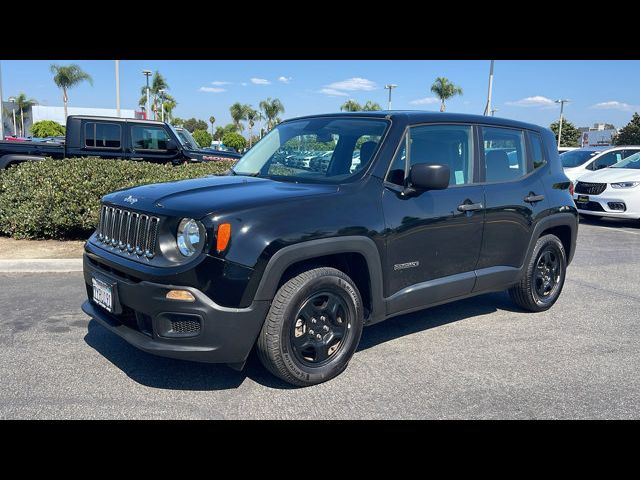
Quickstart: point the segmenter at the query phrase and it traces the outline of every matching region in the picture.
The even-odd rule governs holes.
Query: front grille
[[[159,218],[117,207],[103,205],[97,230],[97,239],[105,245],[117,248],[121,251],[152,259],[156,253],[159,222]]]
[[[581,182],[577,182],[575,189],[575,193],[587,194],[592,195],[598,195],[602,193],[606,189],[607,185],[606,183],[595,183]]]

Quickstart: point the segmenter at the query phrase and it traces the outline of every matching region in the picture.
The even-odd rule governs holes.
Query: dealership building
[[[44,120],[52,120],[62,125],[66,124],[64,113],[64,107],[60,106],[35,105],[28,110],[24,112],[24,124],[25,132],[24,136],[28,137],[31,136],[30,128],[32,123]],[[14,130],[13,115],[16,105],[11,102],[3,101],[3,118],[4,132],[5,136],[10,136],[15,134],[20,131],[19,111],[16,109],[17,120],[16,130]],[[117,117],[117,109],[103,108],[72,107],[68,107],[68,115],[81,115],[102,116]],[[120,118],[135,118],[140,115],[133,109],[120,109]]]

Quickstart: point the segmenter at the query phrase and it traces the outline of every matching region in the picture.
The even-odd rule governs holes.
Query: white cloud
[[[543,96],[538,95],[524,98],[516,101],[511,101],[505,102],[508,106],[529,107],[547,107],[552,106],[556,103],[553,100]]]
[[[601,102],[591,106],[590,108],[597,109],[609,109],[627,111],[632,110],[633,106],[629,104],[623,102],[615,101],[609,101],[605,102]]]
[[[292,77],[279,76],[278,81],[283,82],[281,83],[289,84],[292,79]]]
[[[330,88],[324,88],[319,91],[319,92],[329,96],[349,96],[347,93]]]
[[[325,86],[325,88],[337,90],[342,91],[371,91],[377,89],[376,83],[370,80],[364,78],[358,77],[354,77],[343,81],[335,82]]]
[[[199,88],[199,91],[203,92],[214,93],[219,93],[224,92],[227,90],[226,89],[218,87],[204,87],[204,86]]]
[[[242,81],[241,86],[246,86],[249,84],[247,82],[243,82]]]
[[[258,85],[268,85],[272,82],[268,81],[270,80],[259,78],[254,77],[250,79],[251,83]]]
[[[228,85],[232,83],[231,82],[225,81],[215,81],[211,82],[211,85],[218,86]]]
[[[438,98],[434,97],[427,97],[423,98],[410,101],[409,104],[414,105],[425,105],[439,103],[440,101]]]

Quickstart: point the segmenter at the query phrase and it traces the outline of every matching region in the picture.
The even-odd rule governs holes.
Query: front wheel
[[[306,271],[289,280],[278,290],[258,339],[257,346],[258,356],[265,367],[276,376],[296,386],[307,386],[323,382],[335,377],[343,371],[357,348],[363,328],[363,309],[360,293],[351,279],[338,269],[322,267]]]
[[[545,311],[550,308],[557,300],[562,290],[566,274],[566,254],[562,243],[555,235],[549,234],[543,236],[538,239],[524,276],[520,282],[509,290],[509,294],[514,302],[523,309],[535,312]]]

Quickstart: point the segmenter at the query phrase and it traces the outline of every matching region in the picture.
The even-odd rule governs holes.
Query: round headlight
[[[200,230],[198,224],[194,219],[184,218],[179,224],[177,234],[177,246],[182,255],[189,257],[198,251],[201,241]]]

